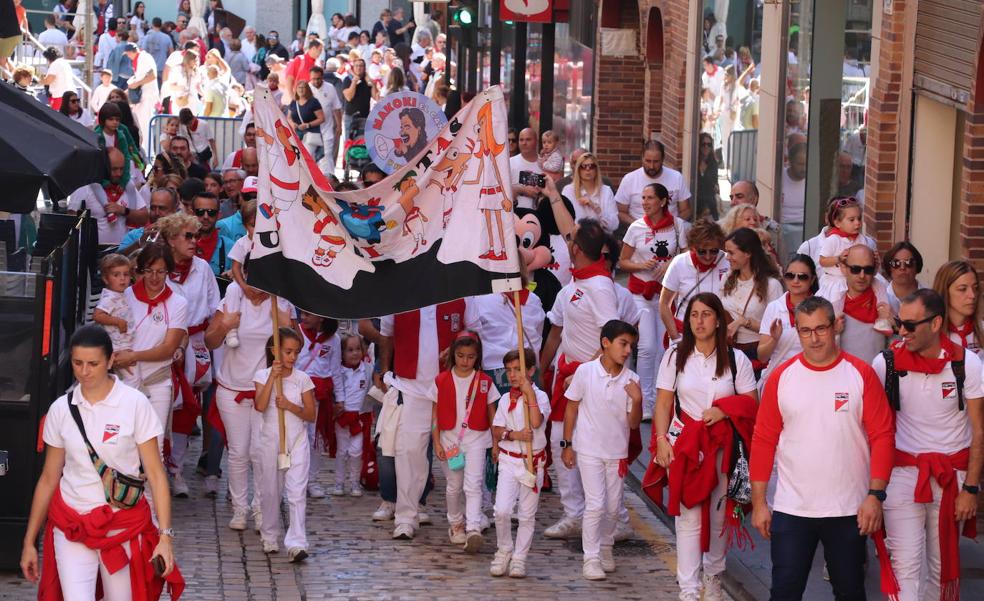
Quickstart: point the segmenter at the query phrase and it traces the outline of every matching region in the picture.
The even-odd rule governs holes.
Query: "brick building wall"
[[[978,270],[984,270],[984,62],[982,62],[984,47],[977,54],[977,76],[972,92],[971,106],[966,117],[963,145],[963,176],[961,184],[960,219],[960,244],[965,254],[974,264]]]

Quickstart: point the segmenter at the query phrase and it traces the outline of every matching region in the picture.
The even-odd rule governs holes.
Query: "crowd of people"
[[[282,96],[288,120],[330,179],[341,128],[353,129],[380,95],[405,88],[446,96],[440,35],[405,25],[401,15],[384,10],[370,33],[338,14],[325,40],[300,31],[287,49],[272,31],[263,40],[248,28],[235,40],[209,18],[210,32],[170,29],[141,13],[105,22],[116,47],[106,52],[93,127],[107,150],[109,176],[70,195],[69,210],[88,210],[98,227],[103,288],[92,326],[80,329],[71,341],[72,367],[79,385],[52,405],[42,433],[49,450],[33,503],[22,563],[28,579],[40,576],[35,541],[47,514],[45,557],[65,598],[90,598],[101,571],[103,590],[128,591],[148,569],[129,556],[130,572],[113,570],[96,550],[105,541],[97,534],[71,538],[98,518],[142,545],[144,558],[161,558],[158,575],[176,583],[170,497],[189,497],[189,436],[202,429],[202,452],[195,467],[206,495],[219,497],[224,454],[233,530],[256,529],[267,554],[285,549],[291,562],[309,557],[305,518],[307,500],[380,491],[372,521],[393,524],[393,539],[408,540],[433,519],[426,510],[435,460],[445,477],[447,540],[470,554],[482,548],[486,529],[496,527],[491,576],[525,577],[541,491],[558,492],[564,515],[542,533],[551,538],[582,537],[584,578],[601,581],[616,568],[612,545],[633,535],[623,497],[626,466],[641,454],[640,422],[652,421],[648,484],[669,489],[667,511],[675,517],[680,601],[720,600],[727,548],[746,540],[742,516],[772,543],[772,598],[801,599],[817,542],[822,542],[832,587],[840,599],[863,599],[867,536],[876,539],[881,567],[899,599],[953,598],[959,584],[958,530],[973,532],[984,452],[980,286],[977,270],[966,260],[947,263],[923,287],[920,250],[903,240],[881,254],[863,231],[861,203],[850,195],[831,198],[820,233],[791,245],[792,218],[778,223],[758,213],[759,193],[753,181],[733,184],[728,211],[719,217],[691,195],[686,176],[666,166],[660,142],[645,142],[638,167],[612,186],[592,153],[578,148],[565,158],[556,133],[509,130],[510,171],[517,210],[534,211],[554,222],[542,264],[559,286],[467,298],[355,323],[308,314],[247,284],[259,166],[248,88],[261,79]],[[220,157],[205,119],[217,109],[243,117],[243,147]],[[166,108],[172,113],[160,131],[161,154],[143,156],[149,118]],[[331,179],[337,190],[375,185],[386,175],[370,163],[354,184]],[[56,108],[72,119],[83,120],[76,91],[68,89]],[[146,39],[178,35],[160,64]],[[324,455],[336,458],[330,492],[321,487]],[[806,169],[799,143],[788,150],[789,169]],[[242,87],[242,103],[231,113],[225,84]],[[715,151],[714,135],[702,132],[701,152]],[[527,348],[517,348],[519,310]],[[288,506],[286,531],[278,511],[283,496]],[[134,72],[121,76],[113,65],[126,62]],[[277,423],[280,410],[286,414],[284,441]],[[59,50],[49,58],[57,81]],[[142,464],[149,489],[136,477]]]

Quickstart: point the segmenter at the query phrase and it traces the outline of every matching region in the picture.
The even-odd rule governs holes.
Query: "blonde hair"
[[[600,190],[603,183],[603,179],[599,164],[595,156],[589,152],[584,152],[575,163],[573,170],[573,177],[572,182],[574,191],[575,199],[582,197],[582,191],[586,191],[589,194],[594,195]],[[582,163],[589,159],[593,160],[596,165],[596,178],[593,190],[586,190],[581,180],[580,169]],[[549,130],[543,134],[552,133]]]
[[[541,140],[544,138],[550,139],[556,143],[559,142],[559,135],[552,130],[545,130],[541,135]]]
[[[156,222],[158,229],[166,241],[173,237],[179,235],[186,230],[191,229],[197,230],[200,229],[200,223],[197,218],[187,213],[178,212],[161,218]]]
[[[251,199],[242,202],[240,206],[240,211],[244,225],[249,222],[255,222],[257,203],[255,199]]]
[[[108,271],[117,267],[124,266],[130,267],[130,260],[124,255],[116,253],[112,253],[104,256],[99,263],[99,267],[101,274],[105,277]]]
[[[737,221],[741,218],[745,211],[750,210],[757,212],[756,208],[752,205],[748,204],[735,204],[728,211],[718,222],[726,236],[731,234],[737,227]]]

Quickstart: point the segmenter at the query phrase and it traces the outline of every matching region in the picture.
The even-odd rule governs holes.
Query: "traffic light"
[[[452,20],[454,24],[466,29],[473,27],[477,19],[476,16],[475,8],[472,2],[459,2],[453,7]]]

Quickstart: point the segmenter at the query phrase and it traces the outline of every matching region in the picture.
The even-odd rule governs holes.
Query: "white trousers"
[[[260,462],[262,466],[260,475],[254,475],[263,517],[260,534],[262,541],[277,542],[282,532],[280,513],[280,501],[286,495],[289,517],[288,528],[283,540],[285,549],[300,548],[306,549],[308,545],[305,528],[306,499],[308,479],[308,464],[310,452],[306,430],[299,432],[293,438],[288,431],[287,451],[290,457],[290,467],[285,470],[278,469],[279,440],[279,428],[275,414],[272,422],[263,425],[260,445],[253,445],[259,448]]]
[[[459,451],[465,455],[465,464],[464,469],[455,471],[450,469],[447,461],[439,462],[446,479],[446,494],[447,518],[450,525],[465,523],[466,531],[481,531],[481,513],[486,453],[486,448],[481,444],[471,446],[462,446]]]
[[[142,95],[140,102],[135,105],[131,104],[131,111],[139,128],[141,137],[140,142],[141,147],[145,148],[150,135],[150,123],[155,114],[156,105],[159,100],[158,94],[149,94],[145,91]]]
[[[318,162],[319,169],[324,173],[329,175],[334,173],[334,169],[337,145],[335,143],[335,137],[333,129],[334,123],[332,116],[326,115],[326,122],[321,125],[323,156]]]
[[[941,556],[939,542],[939,517],[942,489],[934,479],[930,480],[933,493],[933,502],[925,504],[913,502],[918,472],[917,467],[894,467],[886,493],[888,496],[884,505],[884,519],[887,536],[886,543],[891,556],[892,567],[900,587],[899,601],[938,601],[940,593]],[[957,471],[957,487],[961,486],[966,476],[966,471]]]
[[[655,407],[656,394],[655,377],[664,352],[663,342],[665,327],[658,314],[658,295],[651,300],[647,300],[641,295],[633,295],[636,305],[641,312],[639,324],[638,357],[636,372],[640,375],[640,384],[643,396],[643,408],[647,411],[653,411]]]
[[[98,551],[89,548],[82,543],[69,541],[60,529],[54,528],[53,536],[59,580],[63,598],[69,600],[95,599],[97,578],[101,580],[104,601],[130,601],[132,597],[129,571],[129,567],[125,566],[114,574],[110,574],[100,557]],[[122,547],[129,557],[129,545],[125,543]],[[114,535],[121,530],[111,530]]]
[[[315,421],[307,424],[307,434],[310,451],[308,465],[309,466],[308,479],[309,483],[315,483],[319,474],[322,461],[322,452],[323,446],[319,445],[316,426],[317,422],[318,406],[318,402],[315,403],[316,413]],[[324,445],[324,440],[320,442]]]
[[[234,511],[247,509],[249,471],[252,462],[254,481],[260,481],[261,466],[255,453],[254,447],[258,449],[260,438],[258,425],[262,423],[262,415],[254,409],[253,399],[243,399],[239,404],[234,400],[238,392],[230,390],[222,386],[218,386],[215,395],[215,401],[225,428],[228,451],[228,476],[229,490]],[[254,495],[254,509],[259,507],[258,495]]]
[[[726,492],[727,480],[720,476],[718,484],[711,494],[710,523],[710,547],[707,553],[701,552],[701,505],[689,509],[681,504],[681,515],[675,518],[677,553],[677,580],[682,593],[699,593],[702,585],[701,578],[701,567],[706,575],[710,576],[722,573],[725,569],[727,540],[721,535],[725,514],[725,504],[721,503],[719,508],[717,502]],[[716,461],[720,463],[721,455],[719,451]]]
[[[420,501],[429,473],[429,464],[427,458],[427,450],[430,438],[429,432],[412,432],[401,426],[396,436],[396,452],[394,460],[396,474],[397,496],[394,521],[396,526],[405,524],[417,529]]]
[[[363,438],[363,432],[352,435],[347,427],[336,426],[335,430],[337,446],[335,462],[335,481],[337,485],[343,485],[348,474],[350,486],[359,485],[361,473]]]
[[[158,442],[159,450],[163,451],[163,442],[166,437],[170,437],[170,421],[172,409],[172,384],[169,378],[167,380],[143,388],[146,392],[149,400],[154,411],[163,426],[164,434],[158,438]]]
[[[592,457],[579,453],[576,459],[584,494],[584,506],[582,530],[582,544],[585,560],[600,558],[600,547],[614,545],[614,531],[624,489],[624,482],[618,473],[620,461]]]
[[[577,467],[569,469],[562,463],[560,441],[563,437],[563,421],[553,421],[551,428],[551,451],[553,460],[552,464],[556,471],[557,480],[554,484],[560,494],[564,515],[568,519],[578,520],[582,518],[585,508],[585,494],[582,486],[581,475]]]
[[[495,521],[498,550],[512,553],[514,559],[525,560],[531,545],[539,499],[539,490],[542,486],[544,473],[542,462],[537,468],[537,488],[536,492],[521,483],[520,477],[527,471],[524,460],[499,453],[495,506]],[[513,544],[511,518],[513,508],[518,503],[517,515],[518,523],[515,546]]]

